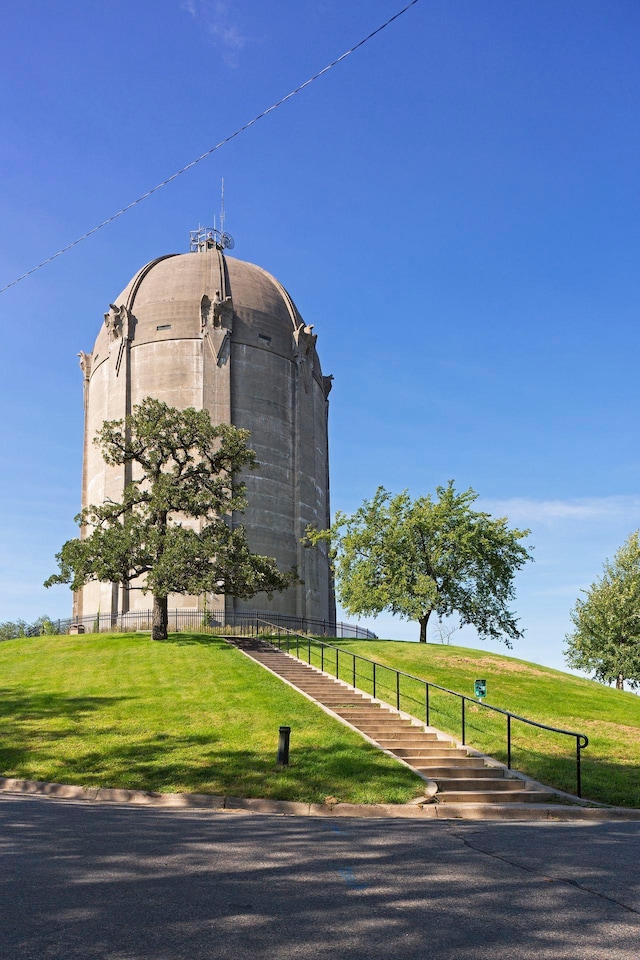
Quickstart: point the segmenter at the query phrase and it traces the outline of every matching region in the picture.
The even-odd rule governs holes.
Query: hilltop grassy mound
[[[12,640],[0,644],[0,774],[7,776],[91,786],[110,786],[166,792],[189,792],[321,802],[330,794],[345,802],[405,802],[422,793],[423,784],[410,770],[374,748],[219,638],[194,634],[176,634],[161,644],[140,633]],[[278,728],[283,724],[292,727],[290,767],[276,768]]]
[[[405,802],[422,793],[422,783],[407,769],[375,749],[216,636],[177,633],[161,644],[142,633],[24,638],[0,643],[0,775],[92,786],[114,786],[170,792],[185,791],[318,802],[330,794],[346,802]],[[377,661],[377,696],[395,705],[395,679],[385,664],[473,697],[474,679],[487,679],[487,702],[540,722],[586,734],[591,742],[582,755],[583,797],[622,806],[640,807],[640,697],[511,657],[455,646],[389,641],[356,641],[338,640],[340,648]],[[512,766],[561,790],[575,791],[575,741],[513,722]],[[505,717],[467,703],[467,744],[506,762]],[[432,689],[430,696],[431,724],[460,737],[460,701]],[[402,681],[401,708],[424,720],[423,685]],[[279,725],[291,725],[291,765],[283,770],[275,766]],[[357,661],[357,686],[371,691],[371,665]],[[351,656],[339,654],[340,677],[353,681]],[[310,640],[313,663],[319,665],[320,651]],[[333,669],[334,656],[327,653],[326,667]]]
[[[341,648],[425,679],[474,698],[474,679],[487,679],[487,703],[545,724],[586,734],[590,744],[582,753],[582,791],[585,798],[623,806],[640,807],[640,697],[559,671],[514,658],[457,646],[393,641],[360,641],[336,640]],[[575,792],[575,740],[544,732],[513,722],[512,764],[515,768],[559,789]],[[467,743],[506,763],[505,718],[473,705],[467,705]],[[453,698],[432,690],[430,700],[432,725],[460,737],[460,703]],[[424,697],[422,687],[403,684],[402,708],[424,720]],[[378,696],[395,703],[395,682],[389,671],[377,670]],[[351,679],[350,658],[342,657],[340,663],[341,677]],[[366,688],[371,669],[361,663],[359,683]]]

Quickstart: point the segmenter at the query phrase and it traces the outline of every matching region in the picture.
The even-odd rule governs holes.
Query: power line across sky
[[[196,158],[168,177],[86,232],[82,235],[1,288],[0,295],[6,291],[92,236],[153,195],[187,172],[287,102],[363,46],[417,4],[420,0],[410,0],[410,2],[353,46],[298,86],[255,116]]]

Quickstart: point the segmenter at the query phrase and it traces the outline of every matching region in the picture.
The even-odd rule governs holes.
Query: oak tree
[[[478,496],[471,488],[459,494],[451,481],[446,487],[437,487],[437,497],[426,496],[412,500],[407,492],[393,496],[382,487],[351,516],[339,513],[329,531],[307,531],[312,544],[326,538],[332,545],[332,554],[340,601],[350,614],[375,616],[384,610],[420,623],[420,642],[426,642],[429,618],[434,612],[439,618],[457,615],[462,625],[472,625],[483,638],[501,638],[509,648],[512,641],[522,635],[515,615],[507,606],[514,596],[514,574],[532,557],[521,541],[529,534],[528,530],[509,529],[506,518],[497,519],[471,508]]]
[[[148,397],[123,420],[105,422],[94,440],[108,465],[123,467],[127,478],[121,501],[88,506],[76,517],[82,535],[66,542],[56,556],[60,570],[46,581],[45,586],[67,582],[75,592],[90,580],[125,584],[153,595],[153,639],[167,639],[168,596],[173,593],[194,595],[209,592],[247,598],[259,592],[274,593],[298,581],[295,572],[281,573],[273,559],[251,553],[243,526],[230,522],[246,505],[245,487],[239,476],[241,471],[257,467],[255,453],[247,447],[249,432],[227,424],[212,425],[208,410],[180,410]]]

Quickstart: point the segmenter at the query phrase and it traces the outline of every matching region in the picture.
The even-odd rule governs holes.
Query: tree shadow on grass
[[[231,747],[220,730],[180,730],[121,727],[117,717],[108,718],[105,726],[99,712],[132,697],[120,696],[77,697],[51,693],[24,693],[8,689],[0,690],[0,775],[85,785],[174,792],[198,792],[239,796],[322,801],[329,794],[342,799],[404,801],[411,795],[411,779],[406,769],[389,763],[388,758],[364,744],[317,743],[297,742],[293,735],[290,765],[284,769],[276,765],[277,733],[271,745],[245,743]]]
[[[29,765],[30,759],[36,755],[40,757],[55,756],[60,750],[60,746],[69,736],[104,708],[132,698],[121,696],[71,696],[55,693],[20,693],[14,688],[0,689],[0,774],[14,773],[25,765]]]
[[[190,792],[232,796],[323,802],[329,794],[343,801],[362,802],[405,802],[419,792],[419,781],[413,794],[407,790],[406,771],[385,762],[386,758],[374,751],[359,751],[355,759],[353,750],[307,745],[295,750],[287,767],[279,767],[276,762],[276,749],[229,748],[218,738],[195,734],[178,738],[150,735],[133,743],[112,744],[107,755],[93,748],[65,761],[65,782],[85,785],[165,792]],[[0,750],[0,763],[6,751]]]
[[[26,720],[30,721],[64,717],[77,720],[99,710],[106,705],[131,699],[125,696],[71,696],[51,692],[39,693],[18,693],[15,688],[0,688],[0,723],[19,723]]]

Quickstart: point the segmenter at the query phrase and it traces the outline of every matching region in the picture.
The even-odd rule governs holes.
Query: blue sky
[[[54,569],[54,554],[74,530],[80,495],[82,388],[76,353],[91,349],[105,310],[142,264],[161,254],[188,250],[188,231],[218,212],[221,177],[225,179],[227,228],[236,240],[235,256],[264,266],[288,287],[307,323],[314,323],[324,372],[336,376],[330,404],[333,509],[353,510],[379,486],[423,496],[452,477],[459,488],[474,487],[483,507],[530,529],[536,560],[518,575],[517,609],[526,632],[513,654],[561,668],[563,639],[575,599],[640,521],[638,397],[640,8],[636,2],[422,0],[395,23],[288,103],[98,234],[0,296],[4,468],[0,472],[0,620],[69,615],[70,595],[64,587],[46,591],[40,584]],[[5,9],[0,40],[0,287],[5,285],[201,154],[348,49],[400,8],[402,0],[259,2],[255,0],[113,0],[109,3],[30,1]],[[381,635],[414,638],[418,627],[381,617],[370,624]],[[499,651],[466,632],[451,639]]]

